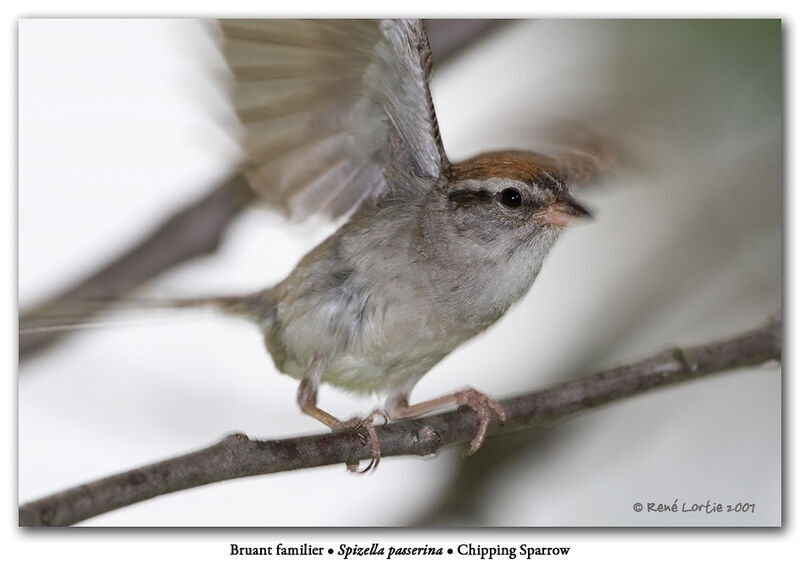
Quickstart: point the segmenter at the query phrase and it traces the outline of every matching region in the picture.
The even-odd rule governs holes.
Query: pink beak
[[[545,224],[561,227],[565,227],[571,224],[575,220],[580,218],[591,219],[591,213],[578,203],[570,195],[565,194],[544,209],[534,214],[533,218]]]

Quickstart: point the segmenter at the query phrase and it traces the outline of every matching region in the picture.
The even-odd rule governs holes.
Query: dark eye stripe
[[[454,190],[448,193],[447,198],[455,207],[459,207],[475,203],[488,202],[492,200],[492,194],[487,190],[483,188],[476,190],[466,189]]]

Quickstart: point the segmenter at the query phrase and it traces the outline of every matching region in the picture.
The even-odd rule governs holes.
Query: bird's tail
[[[133,302],[138,308],[173,309],[214,308],[226,314],[257,320],[260,318],[269,305],[268,299],[271,288],[256,293],[245,295],[222,295],[161,299],[135,299],[126,302]]]
[[[252,294],[242,295],[222,295],[176,298],[107,298],[97,297],[53,303],[22,314],[19,321],[19,336],[33,336],[50,333],[60,330],[64,331],[110,325],[123,325],[127,323],[145,323],[160,320],[163,314],[156,315],[156,311],[211,308],[226,314],[257,321],[269,310],[269,289]],[[108,312],[126,317],[113,321],[100,321],[100,315]]]

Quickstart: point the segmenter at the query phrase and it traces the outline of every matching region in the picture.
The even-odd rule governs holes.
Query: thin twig
[[[272,441],[253,440],[242,434],[232,434],[211,447],[93,482],[22,505],[19,509],[19,523],[24,526],[47,525],[70,525],[94,516],[163,494],[229,479],[348,462],[370,458],[370,448],[358,433],[342,432]],[[576,413],[659,387],[702,377],[723,371],[780,360],[782,349],[781,317],[774,317],[760,327],[735,337],[692,347],[667,350],[653,357],[503,401],[507,419],[503,428],[493,422],[488,432],[495,433],[551,425]],[[466,407],[453,411],[421,418],[401,421],[378,428],[383,456],[416,455],[432,455],[444,446],[465,443],[473,437],[477,426],[476,414]]]

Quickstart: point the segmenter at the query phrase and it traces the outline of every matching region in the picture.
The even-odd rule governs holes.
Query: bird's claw
[[[333,432],[354,431],[358,436],[363,444],[371,443],[372,458],[366,467],[359,471],[359,461],[346,463],[348,471],[360,474],[364,474],[376,468],[380,461],[382,448],[374,423],[375,417],[382,417],[385,425],[388,421],[388,417],[382,409],[375,409],[369,415],[362,417],[355,417],[346,421],[342,421],[333,427]]]
[[[465,456],[469,456],[475,453],[482,445],[485,439],[488,427],[492,417],[492,413],[496,414],[501,425],[505,423],[506,417],[503,407],[495,400],[489,397],[483,393],[472,388],[468,388],[458,393],[456,400],[458,404],[469,407],[478,414],[479,424],[478,431],[472,440],[469,447],[465,453]]]

